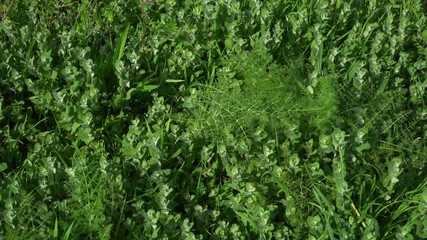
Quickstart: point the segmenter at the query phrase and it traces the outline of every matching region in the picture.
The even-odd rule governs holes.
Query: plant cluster
[[[342,239],[427,239],[427,233],[427,7],[419,0],[394,1],[246,0],[158,0],[54,1],[6,0],[0,3],[0,239]]]
[[[257,40],[252,43],[253,49],[249,52],[241,50],[223,61],[226,67],[218,70],[218,81],[213,84],[202,86],[201,90],[194,92],[190,98],[186,100],[186,105],[194,117],[188,119],[189,123],[188,128],[194,130],[197,136],[214,141],[220,141],[226,139],[227,134],[231,134],[239,138],[245,138],[261,129],[272,135],[282,134],[301,125],[307,132],[311,130],[319,132],[332,126],[337,117],[337,92],[335,79],[331,76],[320,77],[315,89],[306,86],[307,74],[304,70],[306,66],[303,61],[297,59],[291,66],[280,66],[272,62],[272,58],[261,41]]]

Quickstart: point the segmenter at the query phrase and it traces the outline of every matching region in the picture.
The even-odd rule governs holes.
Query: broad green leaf
[[[5,171],[7,169],[8,165],[7,164],[3,162],[4,163],[0,163],[0,172]]]
[[[53,69],[51,75],[51,79],[54,80],[57,78],[58,73],[58,69]]]
[[[233,43],[231,39],[226,39],[224,43],[226,48],[226,49],[231,50],[233,46]]]
[[[78,138],[86,144],[88,144],[95,139],[91,134],[90,129],[86,128],[79,128],[78,132],[77,133]]]
[[[334,131],[334,132],[331,137],[333,146],[337,149],[345,143],[345,132],[338,128],[337,127]]]
[[[74,122],[71,129],[71,133],[75,133],[77,129],[82,125],[76,122]]]
[[[364,150],[368,150],[372,147],[371,146],[367,141],[365,144],[364,142],[361,146],[357,147],[356,146],[356,150],[360,153],[364,151]]]
[[[143,87],[143,91],[145,92],[153,90],[158,88],[160,86],[158,85],[146,85]]]

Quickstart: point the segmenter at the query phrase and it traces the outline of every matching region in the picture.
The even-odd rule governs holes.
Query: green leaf
[[[313,192],[317,201],[320,205],[321,209],[322,214],[323,212],[327,232],[328,232],[330,239],[335,239],[334,236],[333,230],[329,220],[330,214],[334,214],[333,208],[331,203],[330,202],[322,193],[316,186],[313,186],[314,190]]]
[[[423,190],[422,196],[423,200],[427,203],[427,188]]]
[[[384,78],[381,82],[379,87],[376,93],[376,95],[379,95],[383,93],[387,86],[389,81],[389,78],[385,77],[387,78]]]
[[[62,240],[68,240],[70,236],[71,232],[73,228],[74,222],[68,227],[68,228],[65,234],[62,238]]]
[[[257,227],[256,222],[251,218],[249,212],[248,214],[246,209],[245,208],[246,212],[247,213],[239,211],[235,209],[232,210],[236,213],[235,214],[239,217],[239,219],[243,224],[243,225],[247,226],[248,222],[250,226],[252,226],[255,230]]]
[[[158,85],[146,85],[143,87],[143,91],[145,92],[153,90],[158,88],[160,86]]]
[[[117,44],[115,49],[113,63],[114,61],[114,66],[116,69],[116,64],[120,61],[123,56],[125,47],[126,41],[128,35],[129,27],[130,29],[130,24],[128,24],[126,28],[121,34],[118,44]]]
[[[118,109],[122,107],[123,106],[124,98],[122,95],[116,95],[114,98],[113,103],[113,107],[116,109]]]
[[[231,50],[233,46],[233,43],[231,39],[226,39],[224,43],[226,48],[226,49]]]
[[[77,129],[82,125],[76,122],[74,122],[72,126],[71,133],[75,133]]]
[[[89,128],[79,128],[78,132],[77,133],[78,138],[86,144],[88,144],[94,140],[95,138],[92,136]]]
[[[171,159],[173,159],[180,155],[182,153],[182,149],[178,149],[170,158]]]
[[[368,143],[363,143],[361,146],[357,147],[356,146],[356,150],[360,153],[365,150],[369,150],[371,147],[372,146]]]
[[[337,128],[334,131],[333,135],[332,133],[332,143],[336,150],[337,149],[345,143],[345,132]]]
[[[0,172],[5,171],[7,168],[8,167],[6,163],[0,163]]]
[[[169,83],[176,83],[183,82],[186,80],[178,79],[167,79],[166,82]]]
[[[425,43],[427,44],[427,30],[424,30],[422,33],[422,37]]]
[[[362,64],[360,61],[354,61],[351,65],[349,69],[348,70],[346,76],[347,74],[348,79],[353,79],[355,76],[357,70],[360,69],[360,68]]]
[[[56,217],[55,220],[53,233],[53,237],[55,240],[58,239],[58,222]]]
[[[140,89],[133,88],[129,90],[126,94],[125,100],[130,100],[132,97],[133,96],[140,91],[137,91]]]
[[[310,56],[310,60],[314,68],[314,71],[316,75],[320,75],[321,73],[322,68],[323,50],[323,43],[316,40],[313,40],[310,45],[311,49]]]
[[[51,80],[55,80],[57,77],[58,73],[58,69],[53,69],[51,75]]]

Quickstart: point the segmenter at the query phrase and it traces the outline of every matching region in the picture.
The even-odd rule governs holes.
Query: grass
[[[422,2],[413,0],[363,3],[359,1],[177,1],[19,1],[6,0],[0,7],[0,239],[272,239],[427,239],[426,122],[426,9]]]

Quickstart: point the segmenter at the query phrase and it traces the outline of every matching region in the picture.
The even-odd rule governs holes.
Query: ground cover
[[[0,6],[0,239],[354,239],[427,239],[427,93],[427,39],[426,6],[423,1],[301,1],[281,0],[259,1],[163,0],[53,1],[5,0]]]

